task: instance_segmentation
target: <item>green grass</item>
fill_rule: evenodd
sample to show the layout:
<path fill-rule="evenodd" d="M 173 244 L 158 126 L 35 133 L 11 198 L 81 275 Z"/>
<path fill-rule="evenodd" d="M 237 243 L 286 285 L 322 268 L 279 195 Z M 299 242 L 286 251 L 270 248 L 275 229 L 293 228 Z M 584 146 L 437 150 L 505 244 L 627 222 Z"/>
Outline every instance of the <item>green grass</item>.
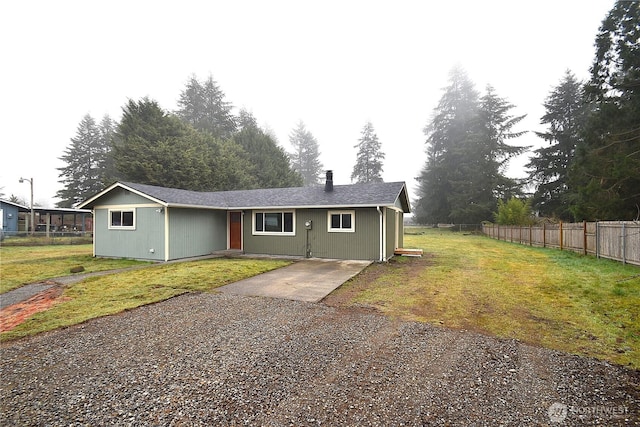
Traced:
<path fill-rule="evenodd" d="M 6 236 L 2 242 L 2 246 L 39 246 L 62 245 L 75 245 L 92 244 L 93 238 L 87 234 L 79 236 L 75 235 L 69 235 L 61 236 L 53 233 L 48 237 L 39 231 L 37 236 Z"/>
<path fill-rule="evenodd" d="M 103 276 L 89 278 L 65 289 L 60 302 L 48 310 L 36 314 L 10 331 L 0 334 L 0 342 L 77 324 L 92 318 L 113 314 L 144 305 L 165 300 L 183 293 L 209 291 L 223 285 L 287 265 L 288 261 L 272 260 L 228 259 L 211 259 L 198 261 L 164 264 Z"/>
<path fill-rule="evenodd" d="M 121 259 L 93 258 L 91 245 L 56 245 L 56 246 L 14 247 L 0 246 L 0 294 L 29 283 L 52 278 L 71 275 L 70 268 L 77 266 L 84 266 L 85 272 L 92 272 L 109 270 L 147 264 L 149 262 Z"/>
<path fill-rule="evenodd" d="M 536 248 L 497 241 L 481 236 L 435 230 L 424 229 L 405 236 L 405 247 L 418 247 L 425 251 L 425 260 L 405 259 L 399 264 L 391 265 L 371 283 L 357 285 L 357 278 L 345 286 L 343 292 L 353 285 L 360 289 L 351 302 L 372 305 L 390 315 L 463 329 L 469 329 L 500 337 L 513 338 L 536 345 L 608 360 L 640 369 L 640 268 L 557 250 Z"/>

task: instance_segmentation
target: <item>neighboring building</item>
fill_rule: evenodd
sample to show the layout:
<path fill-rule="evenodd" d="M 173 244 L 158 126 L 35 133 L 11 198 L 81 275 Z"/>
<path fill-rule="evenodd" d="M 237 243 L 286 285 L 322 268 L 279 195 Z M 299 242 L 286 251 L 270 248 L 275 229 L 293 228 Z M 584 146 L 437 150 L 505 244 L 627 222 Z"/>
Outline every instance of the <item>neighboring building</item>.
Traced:
<path fill-rule="evenodd" d="M 90 210 L 66 208 L 50 208 L 34 207 L 35 232 L 44 233 L 55 232 L 59 233 L 74 232 L 90 232 L 92 229 L 92 214 Z M 0 199 L 0 228 L 5 236 L 15 235 L 19 233 L 26 233 L 32 230 L 32 224 L 30 224 L 30 215 L 31 209 L 26 206 Z"/>
<path fill-rule="evenodd" d="M 30 211 L 28 207 L 5 200 L 0 199 L 0 229 L 3 235 L 10 235 L 18 232 L 18 221 L 20 212 L 28 212 Z"/>
<path fill-rule="evenodd" d="M 123 182 L 117 182 L 81 204 L 80 208 L 92 208 L 94 215 L 94 256 L 146 259 L 165 261 L 208 254 L 222 250 L 237 250 L 247 253 L 342 259 L 386 260 L 394 255 L 394 250 L 403 244 L 403 215 L 411 211 L 406 187 L 403 182 L 344 185 L 333 185 L 332 174 L 329 170 L 325 186 L 210 192 L 200 192 Z"/>

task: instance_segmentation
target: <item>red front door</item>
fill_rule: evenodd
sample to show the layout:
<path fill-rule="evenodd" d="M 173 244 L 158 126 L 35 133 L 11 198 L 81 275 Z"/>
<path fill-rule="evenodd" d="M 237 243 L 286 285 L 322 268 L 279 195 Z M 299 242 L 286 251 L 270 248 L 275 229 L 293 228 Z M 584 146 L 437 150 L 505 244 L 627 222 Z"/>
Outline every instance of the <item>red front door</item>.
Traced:
<path fill-rule="evenodd" d="M 242 212 L 230 212 L 229 217 L 229 249 L 242 249 Z"/>

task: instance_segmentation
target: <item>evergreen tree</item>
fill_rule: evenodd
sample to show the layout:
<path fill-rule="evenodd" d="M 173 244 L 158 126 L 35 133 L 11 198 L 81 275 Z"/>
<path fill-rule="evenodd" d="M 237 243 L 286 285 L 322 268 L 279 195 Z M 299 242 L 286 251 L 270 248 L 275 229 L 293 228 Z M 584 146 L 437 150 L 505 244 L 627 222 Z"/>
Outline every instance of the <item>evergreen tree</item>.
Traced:
<path fill-rule="evenodd" d="M 418 223 L 447 223 L 456 220 L 451 215 L 453 206 L 451 206 L 454 186 L 459 188 L 467 183 L 471 186 L 473 177 L 469 176 L 464 166 L 467 149 L 470 143 L 470 137 L 476 133 L 479 103 L 478 94 L 464 70 L 455 67 L 450 74 L 449 84 L 446 88 L 434 111 L 430 124 L 425 127 L 424 131 L 427 136 L 427 161 L 418 179 L 418 199 L 415 212 Z"/>
<path fill-rule="evenodd" d="M 218 138 L 223 139 L 229 138 L 236 130 L 236 125 L 235 120 L 231 112 L 232 106 L 229 102 L 225 101 L 225 95 L 211 75 L 203 83 L 199 82 L 195 76 L 190 77 L 185 89 L 181 92 L 178 102 L 179 110 L 175 113 L 178 117 L 198 130 L 208 132 Z"/>
<path fill-rule="evenodd" d="M 416 209 L 416 216 L 419 222 L 428 223 L 453 222 L 458 223 L 475 223 L 491 219 L 499 199 L 512 197 L 520 192 L 520 183 L 504 175 L 508 160 L 528 149 L 507 144 L 508 140 L 520 137 L 524 132 L 512 130 L 525 116 L 514 116 L 509 113 L 514 106 L 502 98 L 496 95 L 492 87 L 488 85 L 486 94 L 480 99 L 471 81 L 462 69 L 453 69 L 450 78 L 450 83 L 435 110 L 431 123 L 424 129 L 427 136 L 427 162 L 419 178 L 419 199 Z"/>
<path fill-rule="evenodd" d="M 101 181 L 104 186 L 108 185 L 117 180 L 117 174 L 113 158 L 113 141 L 115 134 L 117 123 L 112 120 L 109 115 L 105 115 L 98 126 L 98 137 L 100 141 L 99 145 L 102 149 L 101 154 L 102 158 L 101 165 Z"/>
<path fill-rule="evenodd" d="M 258 127 L 255 117 L 242 109 L 239 116 L 239 126 L 241 130 L 234 135 L 231 140 L 243 149 L 244 156 L 252 166 L 251 170 L 252 175 L 255 179 L 258 188 L 274 188 L 302 186 L 302 177 L 292 169 L 287 154 L 271 137 Z"/>
<path fill-rule="evenodd" d="M 243 149 L 230 142 L 222 142 L 209 133 L 197 131 L 176 117 L 168 114 L 154 101 L 146 98 L 138 102 L 130 100 L 123 109 L 123 117 L 117 128 L 114 147 L 114 160 L 120 179 L 147 184 L 203 191 L 226 190 L 256 187 L 256 181 L 250 176 L 251 165 L 244 157 Z"/>
<path fill-rule="evenodd" d="M 110 144 L 104 132 L 109 132 L 102 125 L 111 120 L 106 115 L 100 127 L 88 113 L 83 118 L 78 126 L 76 136 L 71 139 L 71 143 L 60 158 L 67 165 L 57 169 L 61 172 L 58 177 L 62 178 L 59 182 L 63 184 L 64 188 L 58 191 L 55 196 L 62 200 L 57 203 L 57 207 L 72 207 L 103 189 L 105 167 L 110 150 Z"/>
<path fill-rule="evenodd" d="M 567 221 L 574 218 L 568 206 L 571 200 L 571 190 L 569 186 L 569 170 L 572 164 L 576 148 L 581 142 L 586 110 L 583 87 L 571 71 L 567 70 L 562 80 L 551 92 L 544 103 L 545 113 L 541 119 L 541 124 L 546 124 L 549 129 L 545 132 L 535 132 L 538 136 L 547 142 L 548 146 L 537 149 L 527 165 L 531 179 L 536 185 L 536 190 L 532 202 L 533 207 L 543 216 L 555 217 Z"/>
<path fill-rule="evenodd" d="M 590 104 L 590 110 L 584 132 L 584 143 L 577 147 L 575 160 L 570 172 L 570 183 L 576 190 L 571 209 L 576 220 L 620 220 L 637 218 L 640 207 L 640 2 L 618 0 L 603 22 L 596 38 L 596 54 L 591 71 L 591 78 L 585 88 L 587 99 Z"/>
<path fill-rule="evenodd" d="M 482 177 L 488 177 L 488 182 L 494 202 L 495 198 L 502 199 L 508 199 L 520 194 L 522 183 L 518 180 L 506 177 L 505 173 L 510 160 L 528 150 L 529 146 L 516 146 L 508 144 L 509 141 L 524 135 L 527 131 L 517 131 L 513 128 L 524 119 L 526 115 L 513 116 L 510 111 L 516 107 L 504 98 L 498 96 L 491 85 L 487 85 L 486 90 L 480 101 L 478 143 L 480 147 L 478 159 L 480 163 L 485 163 L 485 169 Z M 480 189 L 488 195 L 483 185 Z"/>
<path fill-rule="evenodd" d="M 29 203 L 25 198 L 19 197 L 13 194 L 11 194 L 8 200 L 9 202 L 17 204 L 24 206 L 29 206 Z"/>
<path fill-rule="evenodd" d="M 304 186 L 310 186 L 319 184 L 320 182 L 323 167 L 319 159 L 319 148 L 318 143 L 314 136 L 306 128 L 303 122 L 299 121 L 298 125 L 292 132 L 289 137 L 290 142 L 294 150 L 290 155 L 292 166 L 293 169 L 302 176 Z"/>
<path fill-rule="evenodd" d="M 362 131 L 362 135 L 358 143 L 353 147 L 358 148 L 356 161 L 351 176 L 351 180 L 354 180 L 358 183 L 381 182 L 383 181 L 381 174 L 383 169 L 382 161 L 386 156 L 381 150 L 381 145 L 375 132 L 371 122 L 367 122 Z"/>

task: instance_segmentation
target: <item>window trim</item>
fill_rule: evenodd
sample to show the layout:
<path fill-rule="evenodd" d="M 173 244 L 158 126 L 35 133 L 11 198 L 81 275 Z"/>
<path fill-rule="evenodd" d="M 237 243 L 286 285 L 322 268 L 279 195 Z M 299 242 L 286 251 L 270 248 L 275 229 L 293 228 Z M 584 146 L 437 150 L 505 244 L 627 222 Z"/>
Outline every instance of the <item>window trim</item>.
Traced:
<path fill-rule="evenodd" d="M 108 225 L 108 229 L 113 230 L 136 230 L 136 208 L 109 208 L 107 217 Z M 112 224 L 112 212 L 120 212 L 120 213 L 122 219 L 122 213 L 127 212 L 131 212 L 133 215 L 133 225 L 129 226 L 115 225 Z"/>
<path fill-rule="evenodd" d="M 290 210 L 253 210 L 251 214 L 252 226 L 252 235 L 263 236 L 296 236 L 296 212 L 294 208 Z M 282 232 L 274 231 L 256 231 L 256 218 L 257 214 L 262 214 L 264 219 L 264 214 L 272 214 L 277 213 L 282 214 L 282 218 L 283 230 L 284 228 L 284 214 L 288 213 L 292 214 L 292 232 L 280 231 Z"/>
<path fill-rule="evenodd" d="M 356 228 L 355 219 L 355 210 L 329 210 L 327 213 L 327 228 L 328 232 L 333 233 L 354 233 Z M 341 226 L 342 224 L 342 215 L 349 214 L 351 217 L 351 228 L 333 228 L 331 219 L 332 215 L 341 215 Z"/>

